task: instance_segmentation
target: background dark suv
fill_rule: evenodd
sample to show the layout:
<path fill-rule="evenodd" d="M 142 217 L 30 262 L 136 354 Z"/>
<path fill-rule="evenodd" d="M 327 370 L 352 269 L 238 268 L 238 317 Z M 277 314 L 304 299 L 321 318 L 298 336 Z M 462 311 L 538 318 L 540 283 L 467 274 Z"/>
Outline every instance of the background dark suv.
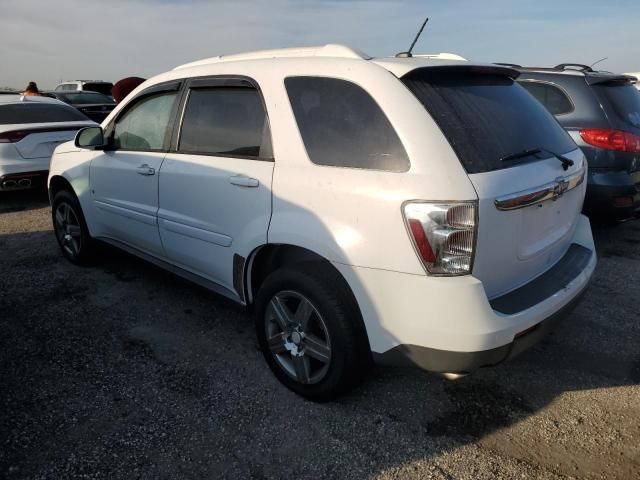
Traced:
<path fill-rule="evenodd" d="M 640 93 L 633 85 L 636 81 L 635 77 L 593 70 L 588 66 L 576 64 L 562 64 L 552 68 L 540 68 L 511 65 L 522 73 L 517 80 L 549 110 L 583 150 L 588 160 L 589 168 L 588 185 L 584 209 L 592 218 L 608 221 L 623 220 L 640 215 Z"/>

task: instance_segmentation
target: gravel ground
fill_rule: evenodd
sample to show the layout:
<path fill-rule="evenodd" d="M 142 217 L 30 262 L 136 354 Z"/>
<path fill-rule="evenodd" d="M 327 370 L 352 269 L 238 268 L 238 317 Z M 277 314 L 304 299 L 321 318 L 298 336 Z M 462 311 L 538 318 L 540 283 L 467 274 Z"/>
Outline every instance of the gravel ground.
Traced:
<path fill-rule="evenodd" d="M 67 263 L 59 252 L 51 231 L 50 212 L 45 195 L 30 193 L 0 195 L 0 479 L 123 478 L 286 478 L 519 478 L 640 478 L 640 221 L 595 231 L 600 258 L 597 274 L 583 303 L 549 338 L 514 361 L 453 382 L 419 371 L 379 368 L 358 390 L 334 403 L 315 404 L 298 397 L 279 385 L 258 352 L 251 319 L 242 309 L 202 289 L 124 253 L 105 247 L 93 268 L 80 268 Z"/>

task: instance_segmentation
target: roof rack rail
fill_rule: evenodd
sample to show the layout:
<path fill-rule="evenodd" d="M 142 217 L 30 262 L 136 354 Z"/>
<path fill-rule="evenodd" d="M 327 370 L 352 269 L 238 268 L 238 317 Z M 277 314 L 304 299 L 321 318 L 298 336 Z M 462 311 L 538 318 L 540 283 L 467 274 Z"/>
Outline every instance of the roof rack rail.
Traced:
<path fill-rule="evenodd" d="M 523 68 L 522 65 L 512 63 L 498 62 L 493 62 L 494 65 L 504 66 L 508 67 L 517 68 Z"/>
<path fill-rule="evenodd" d="M 590 66 L 582 64 L 574 63 L 561 63 L 563 64 L 556 65 L 553 69 L 560 70 L 576 70 L 584 72 L 593 72 L 593 70 Z M 576 68 L 571 68 L 571 67 L 575 67 Z"/>

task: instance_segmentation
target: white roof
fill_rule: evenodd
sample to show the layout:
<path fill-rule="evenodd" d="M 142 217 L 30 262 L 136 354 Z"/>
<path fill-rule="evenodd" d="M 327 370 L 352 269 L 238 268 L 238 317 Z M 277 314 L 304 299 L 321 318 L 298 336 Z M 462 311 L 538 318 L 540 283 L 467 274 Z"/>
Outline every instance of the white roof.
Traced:
<path fill-rule="evenodd" d="M 21 103 L 47 103 L 67 105 L 65 103 L 59 100 L 52 98 L 44 96 L 25 96 L 18 94 L 6 94 L 0 95 L 0 104 Z"/>
<path fill-rule="evenodd" d="M 174 68 L 174 70 L 209 64 L 234 61 L 251 60 L 274 58 L 294 58 L 317 57 L 324 57 L 347 58 L 365 60 L 371 58 L 364 53 L 346 46 L 337 44 L 328 44 L 323 46 L 292 48 L 265 50 L 229 55 L 216 56 L 192 62 Z"/>
<path fill-rule="evenodd" d="M 420 62 L 420 67 L 426 61 L 434 60 L 439 64 L 449 64 L 453 62 L 466 61 L 464 57 L 451 53 L 427 54 L 415 54 L 411 57 L 399 58 L 392 57 L 381 59 L 375 59 L 360 51 L 344 45 L 336 44 L 329 44 L 322 46 L 278 49 L 272 50 L 266 50 L 230 55 L 216 56 L 192 62 L 175 67 L 174 70 L 178 70 L 207 65 L 238 61 L 289 58 L 308 58 L 315 57 L 336 58 L 358 60 L 371 60 L 383 66 L 404 65 L 410 66 L 409 70 L 417 67 L 416 62 Z M 427 63 L 432 66 L 435 63 Z"/>

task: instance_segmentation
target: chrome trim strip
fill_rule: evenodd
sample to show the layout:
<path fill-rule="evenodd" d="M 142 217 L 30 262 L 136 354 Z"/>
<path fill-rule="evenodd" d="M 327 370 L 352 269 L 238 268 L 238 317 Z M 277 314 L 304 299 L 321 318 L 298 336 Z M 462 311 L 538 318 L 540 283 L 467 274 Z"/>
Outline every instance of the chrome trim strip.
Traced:
<path fill-rule="evenodd" d="M 535 205 L 551 200 L 555 201 L 569 191 L 579 186 L 583 183 L 586 171 L 583 167 L 580 171 L 565 177 L 558 177 L 552 182 L 547 183 L 538 187 L 502 196 L 495 199 L 495 205 L 498 210 L 507 211 L 523 208 L 530 206 Z"/>

